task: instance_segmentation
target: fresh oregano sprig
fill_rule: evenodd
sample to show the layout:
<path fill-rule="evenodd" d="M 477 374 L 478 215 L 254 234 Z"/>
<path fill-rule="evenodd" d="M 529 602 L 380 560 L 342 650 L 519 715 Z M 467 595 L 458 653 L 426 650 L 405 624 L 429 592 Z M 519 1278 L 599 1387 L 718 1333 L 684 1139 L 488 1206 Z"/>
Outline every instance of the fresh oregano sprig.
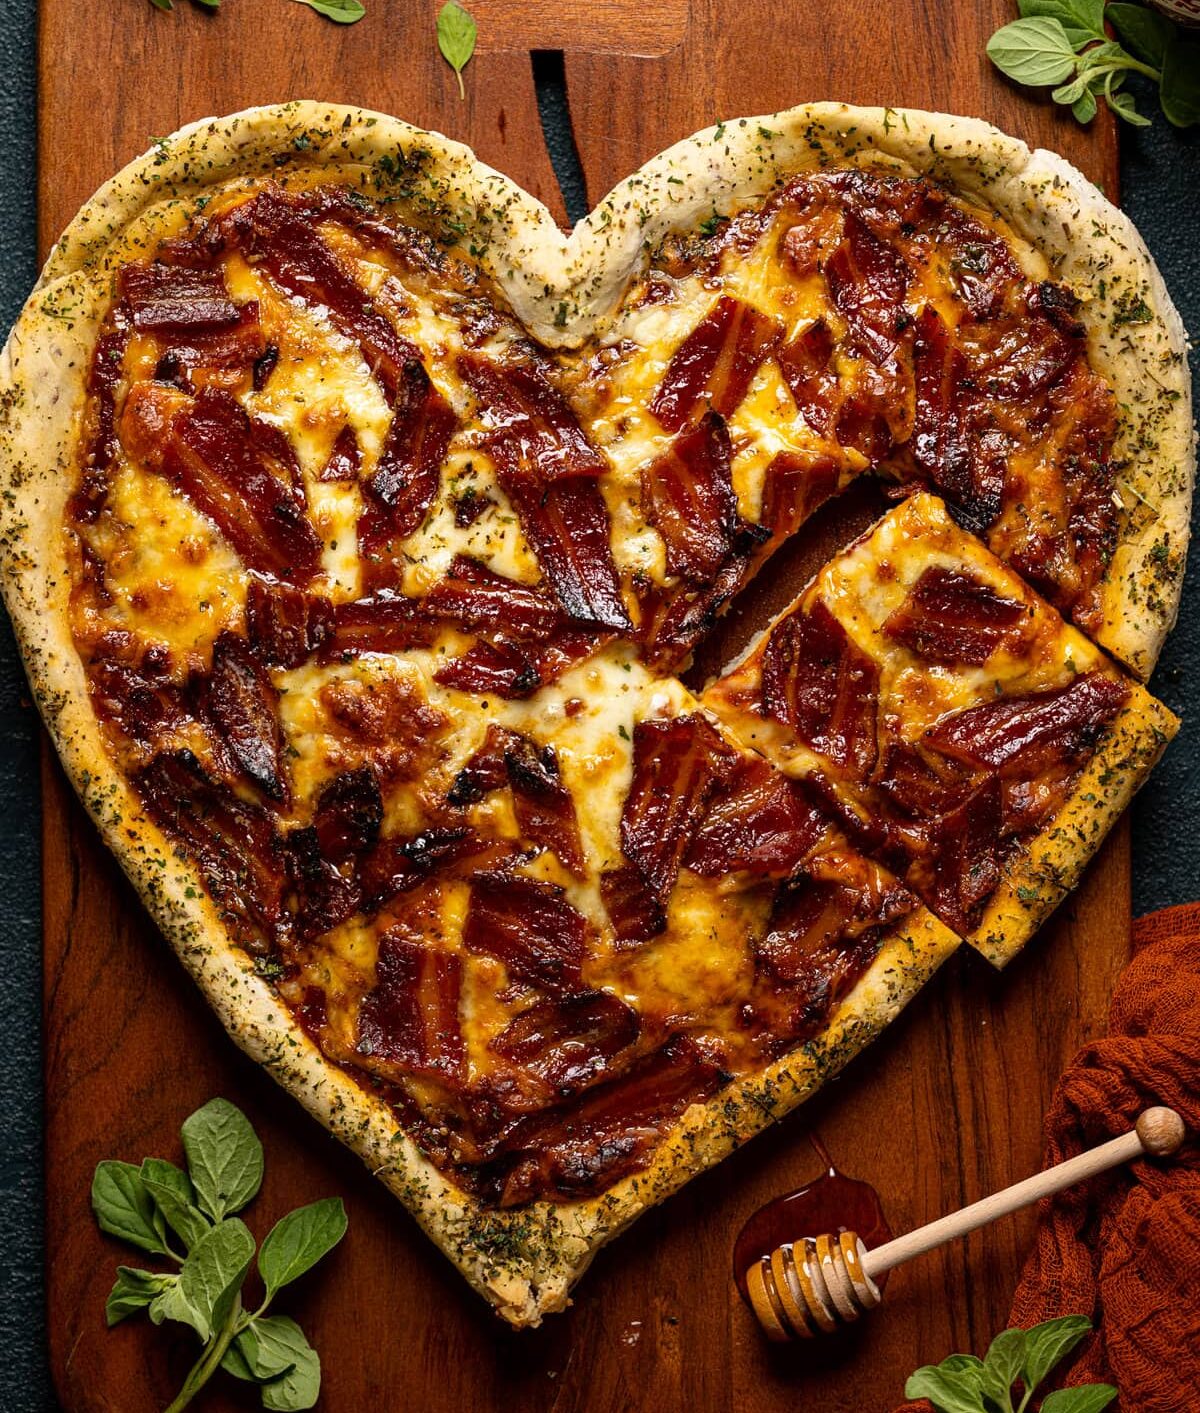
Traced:
<path fill-rule="evenodd" d="M 460 99 L 465 99 L 465 90 L 462 77 L 463 70 L 474 54 L 477 36 L 477 26 L 469 12 L 454 0 L 447 0 L 438 13 L 436 28 L 439 50 L 456 75 L 460 92 Z"/>
<path fill-rule="evenodd" d="M 252 1312 L 243 1307 L 242 1290 L 256 1253 L 256 1243 L 247 1226 L 235 1215 L 257 1196 L 263 1177 L 263 1148 L 250 1123 L 236 1106 L 218 1097 L 190 1116 L 181 1129 L 187 1171 L 162 1158 L 147 1158 L 138 1166 L 116 1160 L 98 1164 L 90 1197 L 100 1229 L 148 1253 L 174 1263 L 178 1270 L 165 1273 L 120 1266 L 105 1308 L 109 1327 L 144 1309 L 156 1326 L 169 1319 L 191 1326 L 202 1343 L 200 1355 L 166 1413 L 184 1409 L 219 1368 L 258 1385 L 264 1408 L 282 1412 L 312 1408 L 320 1390 L 320 1360 L 294 1320 L 265 1313 L 279 1291 L 310 1269 L 343 1238 L 348 1221 L 340 1198 L 324 1199 L 292 1211 L 273 1226 L 256 1255 L 265 1298 Z"/>
<path fill-rule="evenodd" d="M 1084 1316 L 1068 1316 L 1038 1324 L 1029 1330 L 1007 1329 L 996 1336 L 983 1359 L 967 1354 L 952 1354 L 937 1365 L 927 1365 L 915 1371 L 906 1382 L 905 1395 L 911 1399 L 926 1397 L 940 1413 L 1028 1413 L 1038 1388 L 1049 1373 L 1090 1331 L 1092 1323 Z M 1092 1384 L 1057 1390 L 1047 1395 L 1041 1403 L 1042 1413 L 1100 1413 L 1117 1397 L 1117 1390 L 1109 1384 Z M 1013 1390 L 1018 1382 L 1023 1390 L 1019 1396 Z"/>
<path fill-rule="evenodd" d="M 1188 37 L 1165 16 L 1134 3 L 1105 4 L 1105 0 L 1018 0 L 1019 18 L 995 32 L 986 49 L 994 65 L 1015 81 L 1035 87 L 1052 87 L 1052 100 L 1069 107 L 1079 122 L 1091 121 L 1101 98 L 1117 116 L 1134 125 L 1149 125 L 1123 84 L 1131 73 L 1141 74 L 1157 85 L 1162 112 L 1176 126 L 1185 127 L 1200 122 L 1200 40 Z M 1111 38 L 1104 27 L 1107 20 L 1118 37 Z"/>

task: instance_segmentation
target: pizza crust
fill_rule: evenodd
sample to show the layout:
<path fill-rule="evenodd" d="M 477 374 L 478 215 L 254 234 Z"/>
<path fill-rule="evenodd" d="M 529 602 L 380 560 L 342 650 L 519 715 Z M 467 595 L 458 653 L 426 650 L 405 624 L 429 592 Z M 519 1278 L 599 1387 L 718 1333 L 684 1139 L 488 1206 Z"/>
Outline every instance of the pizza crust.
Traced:
<path fill-rule="evenodd" d="M 53 250 L 0 358 L 0 458 L 4 503 L 0 526 L 0 576 L 34 692 L 69 776 L 105 839 L 235 1040 L 379 1173 L 474 1286 L 514 1325 L 528 1325 L 566 1304 L 569 1290 L 597 1250 L 643 1211 L 800 1102 L 883 1028 L 958 943 L 950 932 L 923 910 L 892 935 L 820 1037 L 765 1071 L 690 1109 L 648 1167 L 591 1201 L 491 1212 L 464 1195 L 397 1130 L 391 1111 L 327 1062 L 226 934 L 197 874 L 145 814 L 107 753 L 70 632 L 69 579 L 61 528 L 91 352 L 120 265 L 179 228 L 213 190 L 265 174 L 284 182 L 333 181 L 394 200 L 400 216 L 440 237 L 474 247 L 528 329 L 550 347 L 566 348 L 601 330 L 654 242 L 761 196 L 787 176 L 828 159 L 882 162 L 938 177 L 999 215 L 1042 251 L 1084 299 L 1093 361 L 1134 411 L 1122 445 L 1155 447 L 1131 456 L 1124 476 L 1148 514 L 1122 542 L 1110 581 L 1105 643 L 1145 674 L 1178 607 L 1194 462 L 1182 329 L 1151 260 L 1129 222 L 1067 165 L 972 119 L 822 104 L 716 126 L 668 150 L 618 186 L 569 237 L 558 230 L 545 207 L 456 143 L 382 115 L 304 101 L 191 124 L 131 163 L 88 201 Z M 1146 307 L 1136 340 L 1111 330 L 1114 301 L 1133 290 Z"/>

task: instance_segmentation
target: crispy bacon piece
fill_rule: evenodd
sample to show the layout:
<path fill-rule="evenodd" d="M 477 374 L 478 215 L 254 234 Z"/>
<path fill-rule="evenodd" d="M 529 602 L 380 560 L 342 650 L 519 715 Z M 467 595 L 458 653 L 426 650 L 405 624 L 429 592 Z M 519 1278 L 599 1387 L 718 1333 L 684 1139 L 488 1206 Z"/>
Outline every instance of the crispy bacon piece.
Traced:
<path fill-rule="evenodd" d="M 593 991 L 557 1000 L 539 1002 L 518 1014 L 491 1043 L 491 1050 L 532 1074 L 560 1101 L 605 1077 L 612 1069 L 615 1058 L 636 1042 L 641 1027 L 637 1012 L 608 991 Z"/>
<path fill-rule="evenodd" d="M 902 302 L 908 287 L 909 271 L 903 259 L 887 244 L 879 239 L 856 211 L 847 209 L 843 218 L 844 240 L 825 263 L 825 275 L 833 302 L 846 321 L 850 341 L 872 361 L 882 365 L 894 357 L 906 318 Z"/>
<path fill-rule="evenodd" d="M 375 989 L 363 999 L 358 1019 L 358 1052 L 410 1072 L 458 1084 L 465 1078 L 466 1052 L 458 1017 L 462 980 L 462 959 L 459 955 L 420 945 L 393 930 L 380 937 Z"/>
<path fill-rule="evenodd" d="M 811 203 L 797 213 L 794 224 L 790 225 L 781 238 L 780 247 L 783 259 L 791 265 L 796 274 L 803 277 L 823 269 L 825 263 L 843 239 L 842 214 L 834 203 L 824 200 L 819 200 Z"/>
<path fill-rule="evenodd" d="M 458 421 L 452 409 L 430 378 L 418 359 L 403 366 L 394 405 L 393 415 L 375 471 L 363 486 L 364 508 L 359 520 L 358 539 L 368 586 L 394 581 L 399 543 L 419 529 L 437 492 L 443 464 Z"/>
<path fill-rule="evenodd" d="M 610 521 L 604 498 L 593 480 L 607 470 L 607 463 L 587 442 L 567 404 L 543 377 L 466 353 L 459 358 L 458 369 L 480 401 L 480 414 L 488 429 L 486 447 L 493 458 L 500 482 L 514 507 L 548 583 L 566 614 L 579 622 L 624 632 L 631 628 L 611 550 Z M 535 385 L 539 401 L 535 402 L 530 386 Z"/>
<path fill-rule="evenodd" d="M 160 755 L 131 778 L 135 789 L 156 822 L 190 854 L 203 875 L 208 891 L 237 943 L 259 953 L 282 935 L 286 924 L 282 904 L 284 866 L 279 834 L 268 809 L 239 800 L 228 788 L 210 778 L 190 751 Z"/>
<path fill-rule="evenodd" d="M 590 929 L 586 919 L 566 900 L 560 887 L 524 876 L 489 874 L 474 878 L 462 940 L 467 951 L 491 956 L 503 962 L 511 976 L 538 986 L 552 994 L 577 991 L 581 984 L 581 969 Z"/>
<path fill-rule="evenodd" d="M 208 332 L 236 325 L 239 321 L 239 310 L 230 297 L 221 268 L 193 269 L 170 264 L 133 262 L 123 266 L 118 277 L 118 291 L 128 305 L 134 326 L 139 330 L 166 334 Z"/>
<path fill-rule="evenodd" d="M 229 326 L 215 329 L 181 330 L 172 333 L 169 342 L 156 367 L 155 376 L 157 380 L 174 383 L 185 391 L 191 391 L 190 371 L 201 369 L 217 370 L 251 368 L 264 356 L 266 346 L 257 302 L 251 301 L 239 307 L 237 320 Z"/>
<path fill-rule="evenodd" d="M 648 408 L 668 431 L 677 432 L 710 410 L 724 417 L 732 416 L 744 397 L 759 367 L 774 351 L 784 332 L 777 320 L 730 296 L 723 295 L 676 351 Z"/>
<path fill-rule="evenodd" d="M 779 451 L 767 466 L 764 478 L 759 519 L 762 526 L 770 530 L 773 541 L 780 542 L 786 539 L 838 490 L 842 476 L 841 468 L 832 457 L 823 453 L 807 451 Z"/>
<path fill-rule="evenodd" d="M 922 573 L 903 603 L 883 624 L 883 633 L 929 661 L 948 664 L 982 665 L 1000 647 L 1016 649 L 1031 611 L 1020 601 L 1004 598 L 987 583 L 964 571 L 935 565 Z"/>
<path fill-rule="evenodd" d="M 643 469 L 641 476 L 641 499 L 646 518 L 665 541 L 667 572 L 698 582 L 710 581 L 730 555 L 739 523 L 738 506 L 732 483 L 730 438 L 723 418 L 713 412 L 676 439 L 665 453 Z"/>
<path fill-rule="evenodd" d="M 808 610 L 792 612 L 772 630 L 762 661 L 762 699 L 764 712 L 794 729 L 802 740 L 862 780 L 875 764 L 877 749 L 876 720 L 878 705 L 879 667 L 854 643 L 819 598 Z"/>
<path fill-rule="evenodd" d="M 562 631 L 546 644 L 532 645 L 498 635 L 490 642 L 480 642 L 438 670 L 434 677 L 438 684 L 479 696 L 491 694 L 507 700 L 523 699 L 555 680 L 610 639 L 611 635 L 597 635 L 585 630 Z"/>
<path fill-rule="evenodd" d="M 461 807 L 474 804 L 496 789 L 511 786 L 516 821 L 523 837 L 539 848 L 549 849 L 576 878 L 585 877 L 586 867 L 573 797 L 561 778 L 556 752 L 550 745 L 542 746 L 528 737 L 494 723 L 489 726 L 483 743 L 455 778 L 447 797 L 449 804 Z"/>
<path fill-rule="evenodd" d="M 735 872 L 747 872 L 758 876 L 783 878 L 793 873 L 828 830 L 828 819 L 806 795 L 801 784 L 782 775 L 762 759 L 740 758 L 729 781 L 718 788 L 684 858 L 687 867 L 705 877 L 719 877 Z"/>
<path fill-rule="evenodd" d="M 367 652 L 392 653 L 414 647 L 430 646 L 435 636 L 435 627 L 422 611 L 421 601 L 392 588 L 379 588 L 366 597 L 339 604 L 334 608 L 331 632 L 325 638 L 321 651 L 322 660 L 346 659 Z"/>
<path fill-rule="evenodd" d="M 418 349 L 392 326 L 321 235 L 312 218 L 298 201 L 277 190 L 267 190 L 230 211 L 223 222 L 223 234 L 241 249 L 283 292 L 312 306 L 323 308 L 340 332 L 358 343 L 366 362 L 390 401 L 397 399 L 406 366 L 420 360 Z"/>
<path fill-rule="evenodd" d="M 321 544 L 307 517 L 307 504 L 297 461 L 284 435 L 268 424 L 251 419 L 228 392 L 209 386 L 173 417 L 168 441 L 162 451 L 161 472 L 211 520 L 251 568 L 273 577 L 306 581 L 319 567 Z"/>
<path fill-rule="evenodd" d="M 267 666 L 294 668 L 300 666 L 321 649 L 333 631 L 334 609 L 327 598 L 311 594 L 293 585 L 269 581 L 252 574 L 247 588 L 246 611 L 246 636 L 255 655 Z"/>
<path fill-rule="evenodd" d="M 447 575 L 435 584 L 422 601 L 425 612 L 435 617 L 447 619 L 470 631 L 534 641 L 546 641 L 562 627 L 563 619 L 557 604 L 539 587 L 526 585 L 497 573 L 479 561 L 460 555 L 453 560 Z"/>
<path fill-rule="evenodd" d="M 363 890 L 353 872 L 343 872 L 334 861 L 323 854 L 317 829 L 309 826 L 290 831 L 285 842 L 286 860 L 294 910 L 293 927 L 295 934 L 301 941 L 310 941 L 324 934 L 354 915 L 360 905 Z"/>
<path fill-rule="evenodd" d="M 75 523 L 90 524 L 97 519 L 107 497 L 111 470 L 120 450 L 116 418 L 116 395 L 122 377 L 123 361 L 131 331 L 128 309 L 118 304 L 111 312 L 97 340 L 88 374 L 87 393 L 91 417 L 88 440 L 82 456 L 82 470 L 79 486 L 68 502 L 68 513 Z"/>
<path fill-rule="evenodd" d="M 254 656 L 246 639 L 226 631 L 215 641 L 210 672 L 193 680 L 189 689 L 199 717 L 206 722 L 217 739 L 219 751 L 233 767 L 277 803 L 286 804 L 291 796 L 283 760 L 284 742 L 278 714 L 279 696 L 264 667 Z"/>
<path fill-rule="evenodd" d="M 937 814 L 922 820 L 907 840 L 914 858 L 905 876 L 930 907 L 948 925 L 961 933 L 971 932 L 978 923 L 983 906 L 1001 880 L 1003 818 L 1001 784 L 996 776 L 987 776 L 955 801 L 947 801 Z"/>
<path fill-rule="evenodd" d="M 596 477 L 606 474 L 609 468 L 604 456 L 591 444 L 567 402 L 549 380 L 545 367 L 538 363 L 498 363 L 477 355 L 466 355 L 459 360 L 461 374 L 478 399 L 480 420 L 488 431 L 497 456 L 510 470 L 522 469 L 546 486 L 563 478 Z"/>
<path fill-rule="evenodd" d="M 697 712 L 671 719 L 642 720 L 634 729 L 632 781 L 622 812 L 620 831 L 622 853 L 640 876 L 642 887 L 638 889 L 624 869 L 613 871 L 602 880 L 602 888 L 619 944 L 635 945 L 660 932 L 665 924 L 665 907 L 688 849 L 714 791 L 731 776 L 736 758 L 706 719 Z"/>
<path fill-rule="evenodd" d="M 468 825 L 456 827 L 434 827 L 412 836 L 380 838 L 363 860 L 359 871 L 363 887 L 364 905 L 368 911 L 376 911 L 394 895 L 409 891 L 431 878 L 469 878 L 476 873 L 497 873 L 526 857 L 511 841 L 485 839 Z"/>
<path fill-rule="evenodd" d="M 485 1175 L 501 1207 L 524 1203 L 546 1192 L 578 1199 L 602 1191 L 619 1178 L 646 1165 L 670 1125 L 692 1104 L 704 1102 L 727 1083 L 729 1078 L 712 1049 L 689 1037 L 677 1036 L 615 1080 L 592 1088 L 566 1108 L 522 1120 L 508 1133 L 503 1143 L 504 1154 Z"/>
<path fill-rule="evenodd" d="M 1066 686 L 1025 696 L 990 701 L 945 718 L 924 735 L 924 743 L 959 761 L 997 771 L 1003 777 L 1019 775 L 1029 778 L 1064 761 L 1079 761 L 1089 754 L 1104 726 L 1116 715 L 1130 695 L 1127 684 L 1098 670 L 1078 676 Z"/>
<path fill-rule="evenodd" d="M 599 881 L 600 895 L 613 931 L 615 947 L 619 950 L 636 947 L 663 932 L 667 923 L 667 910 L 654 893 L 638 868 L 631 864 L 602 872 Z"/>
<path fill-rule="evenodd" d="M 328 458 L 320 473 L 319 478 L 322 482 L 358 482 L 361 466 L 361 452 L 354 428 L 348 422 L 341 430 L 336 438 Z"/>
<path fill-rule="evenodd" d="M 368 850 L 378 837 L 383 817 L 383 802 L 375 771 L 366 766 L 339 775 L 323 788 L 318 798 L 313 820 L 313 827 L 323 856 L 335 863 L 342 863 Z"/>
<path fill-rule="evenodd" d="M 825 320 L 818 319 L 808 325 L 792 340 L 777 352 L 777 363 L 799 411 L 808 425 L 821 436 L 828 436 L 832 431 L 835 413 L 841 401 L 838 374 L 834 365 L 835 341 Z"/>
<path fill-rule="evenodd" d="M 683 584 L 665 588 L 646 582 L 639 585 L 638 598 L 640 613 L 639 637 L 643 645 L 642 660 L 659 671 L 679 671 L 686 662 L 696 645 L 711 629 L 726 606 L 750 576 L 754 560 L 752 552 L 732 555 L 711 582 L 704 586 Z M 762 543 L 769 538 L 769 531 L 761 527 L 752 527 L 742 523 L 747 541 Z"/>
<path fill-rule="evenodd" d="M 89 691 L 93 709 L 100 718 L 114 725 L 139 746 L 154 747 L 161 737 L 184 720 L 185 714 L 181 693 L 168 679 L 145 664 L 133 664 L 110 660 L 100 660 L 88 666 Z"/>

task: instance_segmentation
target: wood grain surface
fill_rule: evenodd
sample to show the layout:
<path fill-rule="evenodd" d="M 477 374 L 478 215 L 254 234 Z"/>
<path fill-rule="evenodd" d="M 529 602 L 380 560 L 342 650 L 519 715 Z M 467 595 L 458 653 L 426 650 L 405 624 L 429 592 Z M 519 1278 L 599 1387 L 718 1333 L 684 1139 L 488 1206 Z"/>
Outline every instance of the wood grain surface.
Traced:
<path fill-rule="evenodd" d="M 613 1413 L 623 1410 L 842 1411 L 890 1410 L 911 1368 L 956 1349 L 981 1350 L 1003 1321 L 1031 1227 L 1027 1214 L 895 1273 L 884 1308 L 857 1337 L 813 1351 L 768 1349 L 739 1302 L 728 1271 L 733 1236 L 751 1210 L 818 1171 L 804 1133 L 815 1126 L 843 1170 L 876 1184 L 897 1233 L 1024 1176 L 1038 1165 L 1042 1112 L 1058 1071 L 1080 1043 L 1103 1030 L 1111 987 L 1129 949 L 1129 837 L 1121 826 L 1059 917 L 1003 976 L 964 950 L 870 1052 L 804 1110 L 692 1185 L 598 1257 L 571 1311 L 524 1335 L 503 1328 L 367 1171 L 235 1050 L 191 986 L 75 804 L 48 749 L 44 768 L 47 1217 L 50 1353 L 56 1388 L 70 1412 L 149 1413 L 169 1402 L 194 1354 L 187 1332 L 155 1332 L 138 1320 L 107 1333 L 101 1311 L 116 1263 L 131 1253 L 97 1234 L 87 1206 L 91 1171 L 101 1157 L 178 1156 L 178 1123 L 218 1092 L 243 1105 L 267 1144 L 267 1182 L 248 1219 L 259 1235 L 288 1207 L 336 1192 L 346 1197 L 350 1234 L 319 1275 L 290 1290 L 280 1307 L 300 1319 L 325 1360 L 324 1409 Z M 1010 0 L 844 0 L 781 4 L 774 0 L 554 0 L 478 0 L 480 51 L 466 72 L 466 102 L 434 49 L 435 0 L 369 0 L 364 22 L 341 30 L 289 0 L 228 0 L 217 16 L 182 1 L 167 15 L 143 0 L 112 0 L 85 10 L 67 0 L 41 0 L 39 224 L 44 251 L 90 191 L 154 137 L 204 115 L 300 96 L 367 105 L 461 138 L 562 214 L 563 207 L 540 132 L 529 50 L 564 49 L 571 110 L 590 201 L 658 149 L 713 120 L 826 97 L 982 115 L 1031 142 L 1056 147 L 1113 192 L 1115 135 L 1103 120 L 1089 133 L 1002 83 L 984 60 L 985 37 L 1011 14 Z M 203 1396 L 205 1410 L 254 1408 L 255 1392 L 223 1378 Z M 804 550 L 763 577 L 762 599 L 783 598 L 803 571 Z M 765 611 L 750 602 L 729 630 L 744 635 Z"/>

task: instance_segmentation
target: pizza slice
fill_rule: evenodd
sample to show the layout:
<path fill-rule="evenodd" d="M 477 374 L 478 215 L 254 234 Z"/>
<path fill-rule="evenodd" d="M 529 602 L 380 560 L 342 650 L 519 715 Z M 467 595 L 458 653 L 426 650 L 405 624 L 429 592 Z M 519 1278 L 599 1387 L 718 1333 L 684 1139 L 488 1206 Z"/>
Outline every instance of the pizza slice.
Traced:
<path fill-rule="evenodd" d="M 1177 719 L 954 521 L 939 498 L 919 492 L 889 513 L 864 536 L 823 567 L 793 605 L 765 629 L 742 661 L 705 691 L 702 701 L 747 744 L 814 789 L 867 851 L 888 862 L 945 923 L 999 964 L 1014 956 L 1070 888 L 1179 725 Z"/>

